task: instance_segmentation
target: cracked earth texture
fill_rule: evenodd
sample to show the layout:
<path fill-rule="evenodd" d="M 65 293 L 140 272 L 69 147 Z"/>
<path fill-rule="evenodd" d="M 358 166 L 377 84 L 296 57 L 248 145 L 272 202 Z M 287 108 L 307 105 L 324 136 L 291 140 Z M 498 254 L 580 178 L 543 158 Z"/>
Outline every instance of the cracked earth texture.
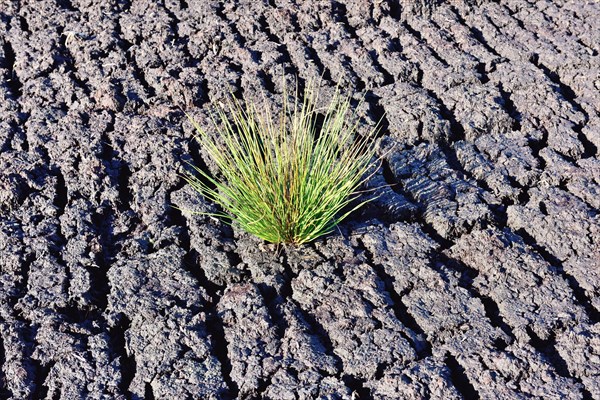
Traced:
<path fill-rule="evenodd" d="M 600 2 L 575 0 L 331 1 L 67 0 L 14 1 L 0 1 L 0 399 L 600 399 Z M 331 95 L 336 82 L 365 101 L 357 111 L 365 130 L 382 118 L 380 154 L 385 158 L 369 184 L 380 197 L 339 225 L 339 230 L 306 246 L 276 248 L 213 219 L 189 212 L 213 209 L 178 176 L 190 161 L 212 172 L 215 167 L 196 144 L 184 111 L 203 122 L 214 105 L 233 93 L 240 98 L 266 98 L 275 109 L 282 99 L 283 81 L 302 86 L 320 76 L 323 95 Z"/>

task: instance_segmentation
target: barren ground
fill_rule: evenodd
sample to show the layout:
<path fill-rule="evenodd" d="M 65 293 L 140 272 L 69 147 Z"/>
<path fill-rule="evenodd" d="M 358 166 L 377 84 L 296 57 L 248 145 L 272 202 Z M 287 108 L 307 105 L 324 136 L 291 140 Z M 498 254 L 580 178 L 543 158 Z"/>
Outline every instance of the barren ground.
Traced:
<path fill-rule="evenodd" d="M 190 0 L 69 0 L 3 1 L 0 9 L 0 399 L 372 399 L 600 399 L 600 23 L 600 4 L 596 1 L 499 0 L 440 3 L 436 1 L 301 1 L 285 0 L 230 2 Z M 302 86 L 309 79 L 323 75 L 322 92 L 327 96 L 337 82 L 368 100 L 358 111 L 366 130 L 383 116 L 381 154 L 387 154 L 377 175 L 370 181 L 381 197 L 340 225 L 340 230 L 305 247 L 276 249 L 220 222 L 188 212 L 212 209 L 177 176 L 189 160 L 211 171 L 212 166 L 195 143 L 184 110 L 204 123 L 208 112 L 232 90 L 239 98 L 267 98 L 274 108 L 281 99 L 283 76 L 290 83 L 296 75 Z"/>

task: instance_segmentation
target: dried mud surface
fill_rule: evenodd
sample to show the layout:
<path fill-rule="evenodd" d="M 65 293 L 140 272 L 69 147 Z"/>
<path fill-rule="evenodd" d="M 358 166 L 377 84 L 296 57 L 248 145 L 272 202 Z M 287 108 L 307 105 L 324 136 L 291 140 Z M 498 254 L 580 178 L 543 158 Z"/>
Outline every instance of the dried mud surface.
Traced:
<path fill-rule="evenodd" d="M 540 0 L 458 1 L 303 1 L 286 0 L 229 2 L 178 0 L 72 0 L 6 1 L 0 6 L 0 399 L 33 399 L 600 399 L 600 26 L 598 1 Z M 358 111 L 365 130 L 383 116 L 381 168 L 369 183 L 381 197 L 343 223 L 338 231 L 303 248 L 274 248 L 220 222 L 190 213 L 214 207 L 189 190 L 178 175 L 190 160 L 211 171 L 212 166 L 195 143 L 184 110 L 203 122 L 212 106 L 233 92 L 238 98 L 265 98 L 275 107 L 282 98 L 282 76 L 291 84 L 296 75 L 301 87 L 309 79 L 322 76 L 322 92 L 329 95 L 337 82 L 367 99 Z"/>

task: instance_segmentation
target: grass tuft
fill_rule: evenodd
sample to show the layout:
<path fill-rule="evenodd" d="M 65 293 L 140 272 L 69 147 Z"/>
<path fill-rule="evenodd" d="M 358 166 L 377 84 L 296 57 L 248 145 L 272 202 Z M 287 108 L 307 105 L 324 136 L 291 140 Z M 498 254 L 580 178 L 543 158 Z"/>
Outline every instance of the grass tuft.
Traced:
<path fill-rule="evenodd" d="M 323 111 L 316 108 L 318 98 L 313 84 L 309 83 L 300 100 L 298 90 L 290 101 L 285 92 L 282 114 L 275 119 L 267 107 L 260 107 L 250 102 L 242 103 L 235 99 L 217 110 L 217 117 L 221 124 L 211 120 L 217 134 L 209 134 L 194 120 L 190 119 L 198 133 L 196 139 L 216 164 L 220 178 L 216 179 L 204 171 L 193 166 L 200 177 L 188 173 L 183 177 L 198 192 L 221 207 L 225 212 L 211 215 L 226 218 L 250 233 L 271 243 L 306 243 L 332 231 L 338 223 L 369 200 L 353 204 L 360 195 L 359 187 L 367 179 L 375 154 L 375 128 L 364 136 L 357 136 L 358 123 L 350 115 L 350 98 L 341 96 L 339 88 L 328 106 Z"/>

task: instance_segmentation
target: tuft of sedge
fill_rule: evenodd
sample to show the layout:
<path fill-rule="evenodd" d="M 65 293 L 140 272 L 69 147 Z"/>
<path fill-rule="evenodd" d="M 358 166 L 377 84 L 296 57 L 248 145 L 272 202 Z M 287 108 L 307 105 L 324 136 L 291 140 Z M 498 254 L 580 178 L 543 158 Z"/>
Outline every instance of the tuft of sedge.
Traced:
<path fill-rule="evenodd" d="M 308 82 L 301 97 L 297 86 L 294 95 L 288 96 L 285 89 L 281 115 L 276 119 L 268 109 L 249 101 L 243 103 L 233 97 L 229 103 L 218 108 L 212 120 L 212 134 L 187 115 L 197 132 L 196 139 L 217 166 L 219 179 L 192 165 L 198 175 L 186 173 L 183 178 L 205 198 L 217 204 L 223 211 L 216 214 L 201 213 L 221 218 L 268 242 L 299 244 L 307 243 L 334 230 L 336 225 L 354 211 L 373 198 L 356 203 L 361 194 L 359 188 L 369 178 L 375 162 L 377 126 L 361 137 L 357 134 L 358 120 L 351 110 L 350 96 L 341 96 L 339 84 L 332 99 L 324 109 L 317 109 L 318 98 L 314 82 Z"/>

